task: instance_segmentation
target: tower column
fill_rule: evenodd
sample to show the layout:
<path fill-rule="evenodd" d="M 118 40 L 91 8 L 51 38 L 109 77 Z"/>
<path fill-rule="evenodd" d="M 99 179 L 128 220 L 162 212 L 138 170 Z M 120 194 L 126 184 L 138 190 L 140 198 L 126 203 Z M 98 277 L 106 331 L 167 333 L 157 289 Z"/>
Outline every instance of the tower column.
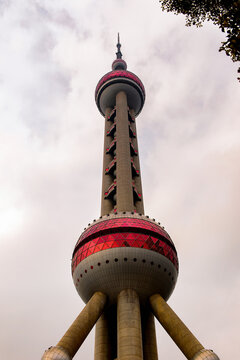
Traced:
<path fill-rule="evenodd" d="M 189 360 L 196 359 L 193 357 L 205 348 L 202 345 L 190 331 L 186 326 L 160 295 L 156 294 L 150 297 L 150 303 L 154 314 L 157 318 L 161 324 L 170 336 L 186 357 Z"/>
<path fill-rule="evenodd" d="M 133 145 L 135 149 L 137 152 L 137 156 L 134 156 L 133 159 L 134 163 L 136 167 L 139 171 L 139 176 L 136 176 L 134 180 L 135 181 L 135 185 L 138 191 L 141 195 L 141 201 L 136 201 L 135 207 L 136 205 L 136 211 L 141 214 L 144 214 L 144 205 L 143 200 L 142 185 L 141 180 L 140 165 L 139 154 L 138 145 L 137 136 L 136 119 L 132 124 L 132 128 L 135 133 L 136 136 L 132 140 Z M 135 113 L 133 109 L 131 109 L 130 112 L 131 116 L 135 119 Z"/>
<path fill-rule="evenodd" d="M 141 320 L 139 299 L 136 291 L 131 289 L 127 289 L 120 292 L 118 298 L 117 311 L 118 347 L 118 360 L 143 360 L 142 341 L 141 324 Z"/>
<path fill-rule="evenodd" d="M 108 119 L 109 116 L 112 110 L 109 106 L 106 110 L 105 115 L 105 127 L 104 140 L 103 159 L 103 163 L 102 184 L 102 190 L 101 211 L 101 216 L 105 215 L 109 213 L 113 210 L 113 205 L 111 200 L 109 199 L 105 199 L 104 196 L 105 191 L 108 189 L 112 182 L 112 178 L 111 175 L 105 174 L 105 170 L 109 164 L 112 159 L 111 155 L 106 153 L 106 150 L 109 146 L 111 142 L 111 137 L 107 136 L 107 132 L 110 130 L 112 123 Z"/>
<path fill-rule="evenodd" d="M 116 165 L 117 183 L 117 190 L 116 194 L 117 204 L 117 211 L 133 211 L 134 209 L 133 197 L 132 180 L 131 158 L 130 154 L 129 131 L 128 108 L 127 100 L 127 96 L 124 91 L 120 91 L 116 96 L 116 142 L 117 140 L 116 149 L 116 157 L 117 161 Z"/>
<path fill-rule="evenodd" d="M 96 292 L 89 301 L 85 307 L 70 327 L 62 338 L 58 343 L 57 346 L 63 348 L 72 357 L 74 356 L 81 345 L 102 313 L 106 303 L 107 299 L 106 295 L 100 292 Z"/>
<path fill-rule="evenodd" d="M 111 353 L 110 338 L 109 331 L 111 331 L 109 328 L 109 324 L 106 313 L 103 313 L 96 323 L 95 334 L 95 345 L 94 360 L 111 360 Z"/>
<path fill-rule="evenodd" d="M 84 308 L 75 320 L 61 339 L 56 346 L 52 347 L 45 351 L 44 355 L 42 356 L 42 360 L 71 360 L 74 356 L 95 324 L 98 319 L 101 315 L 103 311 L 107 301 L 107 296 L 101 292 L 95 292 Z"/>
<path fill-rule="evenodd" d="M 143 343 L 143 350 L 144 360 L 158 360 L 157 344 L 156 335 L 155 325 L 154 321 L 154 317 L 152 313 L 149 309 L 145 308 L 143 312 L 142 313 L 142 323 Z"/>

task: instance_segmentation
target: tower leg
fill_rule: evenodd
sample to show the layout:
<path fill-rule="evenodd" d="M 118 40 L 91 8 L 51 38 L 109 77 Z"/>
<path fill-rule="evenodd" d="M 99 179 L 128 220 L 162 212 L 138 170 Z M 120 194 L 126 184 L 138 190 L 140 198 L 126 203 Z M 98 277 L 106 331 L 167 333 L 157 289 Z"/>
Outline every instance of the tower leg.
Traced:
<path fill-rule="evenodd" d="M 95 334 L 95 345 L 94 360 L 111 360 L 111 349 L 109 329 L 109 324 L 106 313 L 103 313 L 96 323 Z"/>
<path fill-rule="evenodd" d="M 137 293 L 133 289 L 122 290 L 118 297 L 117 311 L 118 349 L 118 360 L 143 360 L 142 341 L 141 324 L 141 320 L 139 299 Z"/>
<path fill-rule="evenodd" d="M 170 336 L 186 357 L 189 360 L 219 360 L 216 354 L 209 350 L 205 350 L 201 344 L 185 325 L 181 320 L 165 301 L 159 294 L 155 294 L 149 298 L 153 313 Z"/>
<path fill-rule="evenodd" d="M 102 313 L 104 309 L 107 300 L 107 296 L 100 292 L 96 292 L 92 297 L 79 315 L 56 346 L 51 348 L 44 353 L 42 360 L 71 360 L 76 353 L 83 342 Z"/>
<path fill-rule="evenodd" d="M 142 324 L 143 344 L 143 350 L 144 360 L 158 360 L 157 346 L 156 333 L 155 328 L 154 317 L 152 313 L 151 313 L 149 309 L 143 309 L 142 314 Z"/>

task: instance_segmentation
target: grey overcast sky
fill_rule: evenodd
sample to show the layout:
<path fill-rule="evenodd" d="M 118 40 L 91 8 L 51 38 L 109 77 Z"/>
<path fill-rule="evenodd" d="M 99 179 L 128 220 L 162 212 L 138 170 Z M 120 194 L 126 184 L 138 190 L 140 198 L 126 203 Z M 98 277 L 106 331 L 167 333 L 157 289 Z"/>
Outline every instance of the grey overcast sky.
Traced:
<path fill-rule="evenodd" d="M 145 107 L 137 120 L 144 197 L 146 214 L 159 220 L 170 234 L 178 250 L 180 269 L 178 283 L 169 303 L 205 347 L 215 350 L 221 359 L 237 359 L 239 355 L 240 311 L 240 272 L 239 267 L 240 235 L 240 92 L 237 80 L 237 66 L 223 53 L 217 51 L 225 35 L 209 22 L 200 29 L 185 27 L 184 17 L 162 12 L 158 0 L 106 1 L 41 0 L 0 0 L 0 261 L 1 265 L 0 278 L 0 360 L 27 360 L 40 359 L 45 349 L 57 342 L 83 307 L 71 280 L 70 263 L 73 248 L 84 227 L 99 216 L 104 122 L 95 105 L 94 98 L 95 87 L 101 76 L 108 72 L 115 57 L 117 32 L 121 35 L 122 51 L 129 69 L 139 76 L 145 85 L 146 93 Z M 157 333 L 160 359 L 181 360 L 185 357 L 158 324 Z M 94 332 L 92 332 L 74 359 L 93 359 Z"/>

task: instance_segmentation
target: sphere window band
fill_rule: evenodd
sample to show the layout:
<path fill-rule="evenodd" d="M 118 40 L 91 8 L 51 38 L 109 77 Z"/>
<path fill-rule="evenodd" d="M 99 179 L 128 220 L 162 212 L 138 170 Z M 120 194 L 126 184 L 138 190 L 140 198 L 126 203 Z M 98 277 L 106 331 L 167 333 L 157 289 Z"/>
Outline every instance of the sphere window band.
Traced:
<path fill-rule="evenodd" d="M 73 272 L 79 263 L 89 256 L 100 251 L 106 250 L 111 248 L 126 247 L 134 247 L 154 251 L 168 258 L 174 265 L 177 270 L 178 266 L 177 258 L 176 254 L 172 248 L 167 244 L 165 242 L 151 236 L 143 234 L 131 233 L 121 233 L 123 232 L 109 235 L 103 235 L 95 239 L 88 242 L 78 249 L 73 258 L 72 271 Z M 154 265 L 153 261 L 150 265 Z"/>
<path fill-rule="evenodd" d="M 170 237 L 159 225 L 148 220 L 130 217 L 127 218 L 123 217 L 118 219 L 115 215 L 113 219 L 106 220 L 102 219 L 90 226 L 80 237 L 77 243 L 73 254 L 72 267 L 72 273 L 80 262 L 92 254 L 111 248 L 124 247 L 134 247 L 154 251 L 168 258 L 172 262 L 178 272 L 178 263 L 176 250 Z"/>
<path fill-rule="evenodd" d="M 116 228 L 123 228 L 125 227 L 142 229 L 152 231 L 157 233 L 165 238 L 168 243 L 174 247 L 174 245 L 170 237 L 166 231 L 160 226 L 151 221 L 150 220 L 145 220 L 141 218 L 127 217 L 123 217 L 119 218 L 115 215 L 113 219 L 106 220 L 102 218 L 97 223 L 93 224 L 86 229 L 79 238 L 75 247 L 75 251 L 79 244 L 83 242 L 85 238 L 89 237 L 94 234 L 95 237 L 98 231 L 108 230 Z M 147 219 L 150 217 L 146 216 Z"/>

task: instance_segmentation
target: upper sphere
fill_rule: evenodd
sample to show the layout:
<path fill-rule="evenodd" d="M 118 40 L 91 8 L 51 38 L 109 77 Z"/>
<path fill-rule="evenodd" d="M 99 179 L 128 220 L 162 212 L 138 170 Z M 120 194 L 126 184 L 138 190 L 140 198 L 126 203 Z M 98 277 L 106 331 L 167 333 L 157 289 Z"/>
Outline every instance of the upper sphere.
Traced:
<path fill-rule="evenodd" d="M 112 65 L 112 69 L 113 71 L 116 70 L 125 70 L 127 69 L 127 65 L 125 61 L 122 59 L 115 59 L 117 60 L 113 61 Z"/>
<path fill-rule="evenodd" d="M 120 59 L 116 59 L 112 66 L 113 70 L 102 77 L 98 83 L 96 88 L 95 95 L 95 99 L 98 109 L 104 117 L 107 107 L 114 108 L 116 100 L 116 96 L 120 91 L 124 91 L 126 93 L 129 107 L 134 110 L 136 116 L 140 113 L 143 107 L 145 99 L 145 90 L 143 85 L 140 79 L 134 74 L 126 70 L 126 64 L 124 60 Z"/>

